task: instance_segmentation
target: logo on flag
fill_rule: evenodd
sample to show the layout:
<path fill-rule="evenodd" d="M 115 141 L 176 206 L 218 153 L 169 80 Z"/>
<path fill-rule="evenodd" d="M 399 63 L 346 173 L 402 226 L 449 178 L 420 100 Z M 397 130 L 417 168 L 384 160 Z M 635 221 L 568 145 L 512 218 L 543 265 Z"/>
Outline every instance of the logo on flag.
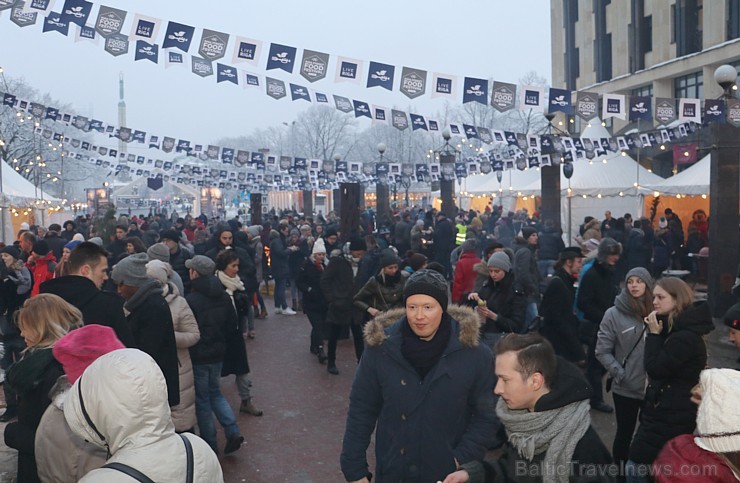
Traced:
<path fill-rule="evenodd" d="M 514 108 L 515 104 L 516 89 L 516 85 L 497 81 L 494 81 L 491 100 L 491 106 L 500 112 L 505 112 Z"/>
<path fill-rule="evenodd" d="M 192 55 L 192 72 L 197 75 L 202 77 L 206 77 L 210 76 L 214 73 L 212 64 L 209 60 L 203 59 Z"/>
<path fill-rule="evenodd" d="M 485 79 L 481 79 L 465 77 L 464 80 L 464 88 L 463 103 L 474 102 L 478 102 L 483 104 L 487 104 L 488 88 L 488 84 Z"/>
<path fill-rule="evenodd" d="M 149 60 L 155 63 L 158 63 L 158 45 L 154 44 L 150 44 L 142 40 L 138 40 L 136 46 L 135 60 Z"/>
<path fill-rule="evenodd" d="M 367 84 L 367 88 L 378 86 L 392 91 L 393 80 L 395 67 L 394 66 L 371 61 L 370 63 Z"/>
<path fill-rule="evenodd" d="M 127 12 L 122 10 L 101 5 L 95 25 L 95 29 L 101 36 L 106 37 L 111 35 L 120 33 L 126 17 Z"/>
<path fill-rule="evenodd" d="M 452 94 L 452 89 L 453 83 L 452 79 L 440 77 L 437 77 L 435 85 L 435 93 L 439 94 L 450 95 Z"/>
<path fill-rule="evenodd" d="M 85 25 L 92 8 L 92 3 L 85 0 L 65 0 L 64 8 L 62 10 L 62 21 L 74 23 L 81 27 Z"/>
<path fill-rule="evenodd" d="M 400 89 L 403 94 L 412 99 L 420 96 L 425 93 L 427 72 L 423 70 L 406 67 L 403 66 Z"/>
<path fill-rule="evenodd" d="M 336 108 L 341 111 L 347 113 L 351 112 L 354 110 L 353 106 L 351 102 L 348 98 L 336 95 L 333 95 L 334 99 Z"/>
<path fill-rule="evenodd" d="M 283 81 L 277 79 L 266 77 L 266 91 L 267 95 L 277 100 L 287 96 L 285 84 Z"/>
<path fill-rule="evenodd" d="M 218 63 L 217 66 L 217 83 L 226 81 L 231 83 L 238 84 L 238 76 L 235 68 L 231 66 Z"/>
<path fill-rule="evenodd" d="M 408 128 L 409 122 L 406 113 L 403 111 L 395 110 L 391 110 L 392 118 L 392 125 L 400 130 L 404 130 Z"/>
<path fill-rule="evenodd" d="M 292 74 L 296 51 L 295 47 L 286 46 L 278 44 L 271 43 L 266 70 L 280 69 Z"/>
<path fill-rule="evenodd" d="M 355 117 L 366 117 L 371 118 L 371 112 L 368 104 L 364 102 L 360 101 L 353 100 L 353 108 L 354 106 Z"/>
<path fill-rule="evenodd" d="M 198 52 L 204 59 L 217 60 L 224 57 L 229 38 L 228 34 L 223 33 L 207 29 L 203 29 L 203 32 Z"/>
<path fill-rule="evenodd" d="M 56 31 L 66 36 L 68 33 L 69 26 L 68 22 L 62 19 L 61 14 L 53 12 L 45 18 L 43 28 L 43 32 Z"/>
<path fill-rule="evenodd" d="M 136 25 L 135 30 L 135 36 L 140 37 L 151 39 L 153 38 L 156 26 L 155 23 L 144 19 L 139 19 Z"/>
<path fill-rule="evenodd" d="M 165 39 L 162 45 L 162 48 L 176 48 L 187 53 L 189 49 L 194 33 L 194 27 L 189 26 L 170 21 L 168 24 L 167 30 L 165 34 Z"/>
<path fill-rule="evenodd" d="M 353 62 L 345 61 L 341 61 L 339 71 L 339 77 L 346 79 L 356 80 L 358 76 L 358 64 Z"/>
<path fill-rule="evenodd" d="M 308 91 L 305 87 L 298 85 L 290 83 L 291 95 L 293 101 L 298 99 L 302 99 L 311 102 L 311 100 L 309 96 Z"/>
<path fill-rule="evenodd" d="M 14 23 L 20 27 L 24 27 L 32 25 L 36 23 L 38 13 L 34 12 L 24 12 L 23 7 L 23 2 L 18 2 L 15 7 L 12 8 L 10 16 L 10 20 Z"/>
<path fill-rule="evenodd" d="M 675 102 L 673 99 L 661 98 L 657 98 L 656 100 L 655 117 L 660 123 L 665 124 L 669 123 L 677 119 L 677 114 L 675 106 Z"/>
<path fill-rule="evenodd" d="M 727 101 L 726 112 L 726 121 L 736 127 L 740 127 L 740 99 L 731 99 Z"/>
<path fill-rule="evenodd" d="M 598 112 L 598 95 L 590 92 L 578 92 L 576 102 L 576 114 L 587 122 L 597 116 Z"/>
<path fill-rule="evenodd" d="M 112 34 L 107 37 L 105 41 L 105 45 L 104 50 L 114 56 L 119 56 L 127 53 L 129 48 L 129 44 L 128 37 L 124 35 L 120 34 Z"/>
<path fill-rule="evenodd" d="M 310 82 L 315 82 L 326 77 L 326 75 L 329 59 L 329 54 L 308 50 L 304 50 L 302 64 L 301 63 L 300 75 Z"/>
<path fill-rule="evenodd" d="M 317 103 L 328 103 L 328 98 L 325 94 L 316 92 L 315 94 Z"/>

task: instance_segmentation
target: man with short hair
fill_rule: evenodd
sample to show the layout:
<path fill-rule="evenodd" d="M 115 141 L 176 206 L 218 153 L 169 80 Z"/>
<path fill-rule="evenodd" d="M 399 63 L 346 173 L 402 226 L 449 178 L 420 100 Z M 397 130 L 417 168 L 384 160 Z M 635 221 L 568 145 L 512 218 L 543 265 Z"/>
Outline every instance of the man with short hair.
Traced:
<path fill-rule="evenodd" d="M 31 254 L 34 244 L 37 240 L 36 235 L 29 231 L 25 231 L 19 235 L 18 244 L 21 251 L 20 259 L 25 263 L 28 259 Z"/>
<path fill-rule="evenodd" d="M 506 451 L 495 461 L 473 461 L 461 465 L 462 470 L 447 476 L 445 483 L 512 481 L 612 481 L 608 471 L 603 477 L 595 470 L 604 469 L 612 462 L 610 454 L 591 425 L 589 406 L 590 388 L 578 367 L 555 355 L 552 345 L 536 333 L 509 334 L 498 341 L 495 347 L 495 369 L 497 380 L 494 393 L 500 397 L 496 410 L 508 437 Z"/>
<path fill-rule="evenodd" d="M 190 285 L 189 272 L 186 266 L 186 261 L 193 257 L 189 251 L 182 249 L 180 243 L 180 233 L 173 229 L 163 231 L 160 235 L 160 243 L 164 244 L 169 250 L 169 262 L 174 272 L 178 274 L 182 282 L 184 289 L 183 297 L 190 291 Z"/>
<path fill-rule="evenodd" d="M 68 241 L 60 236 L 61 230 L 61 225 L 54 223 L 49 225 L 49 229 L 43 238 L 47 243 L 50 249 L 54 254 L 56 260 L 62 260 L 63 249 L 67 242 Z"/>
<path fill-rule="evenodd" d="M 124 241 L 127 235 L 127 227 L 124 225 L 117 225 L 115 228 L 115 239 L 109 243 L 106 248 L 109 253 L 109 266 L 112 266 L 117 261 L 121 254 L 126 253 L 126 244 Z"/>
<path fill-rule="evenodd" d="M 95 324 L 112 327 L 120 341 L 128 347 L 136 347 L 131 331 L 125 317 L 123 308 L 124 300 L 116 293 L 101 290 L 104 282 L 108 279 L 107 268 L 107 260 L 109 253 L 101 247 L 91 242 L 83 242 L 72 250 L 67 263 L 70 270 L 70 275 L 55 278 L 42 283 L 40 287 L 40 293 L 49 293 L 57 295 L 81 311 L 84 325 Z"/>
<path fill-rule="evenodd" d="M 532 322 L 538 315 L 537 307 L 540 301 L 540 274 L 537 264 L 537 251 L 539 238 L 536 228 L 529 226 L 525 226 L 521 228 L 522 237 L 516 236 L 513 247 L 515 253 L 513 267 L 515 279 L 523 288 L 527 296 L 528 302 L 527 309 L 525 315 L 525 327 L 529 327 Z"/>

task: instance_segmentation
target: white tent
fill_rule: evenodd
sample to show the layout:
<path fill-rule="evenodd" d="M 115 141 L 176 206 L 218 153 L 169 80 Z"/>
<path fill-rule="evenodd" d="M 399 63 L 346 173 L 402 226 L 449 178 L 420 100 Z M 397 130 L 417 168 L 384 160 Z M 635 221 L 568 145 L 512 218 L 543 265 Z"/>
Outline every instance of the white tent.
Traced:
<path fill-rule="evenodd" d="M 11 215 L 9 209 L 12 206 L 29 206 L 33 205 L 35 211 L 35 217 L 38 223 L 46 223 L 45 210 L 47 206 L 35 205 L 33 204 L 38 200 L 42 199 L 57 204 L 60 200 L 51 196 L 39 189 L 13 169 L 10 165 L 1 160 L 0 165 L 2 182 L 0 185 L 0 240 L 6 243 L 10 243 L 15 240 L 15 234 Z"/>
<path fill-rule="evenodd" d="M 683 171 L 669 178 L 663 180 L 655 184 L 646 185 L 646 187 L 665 195 L 690 195 L 692 196 L 709 194 L 710 170 L 711 155 L 707 155 L 702 159 Z"/>
<path fill-rule="evenodd" d="M 515 169 L 502 171 L 502 180 L 500 184 L 495 172 L 484 174 L 479 174 L 467 177 L 463 183 L 462 190 L 473 195 L 482 195 L 496 193 L 501 189 L 511 191 L 518 191 L 522 188 L 529 185 L 536 180 L 540 180 L 541 174 L 540 169 L 527 169 L 522 171 Z"/>

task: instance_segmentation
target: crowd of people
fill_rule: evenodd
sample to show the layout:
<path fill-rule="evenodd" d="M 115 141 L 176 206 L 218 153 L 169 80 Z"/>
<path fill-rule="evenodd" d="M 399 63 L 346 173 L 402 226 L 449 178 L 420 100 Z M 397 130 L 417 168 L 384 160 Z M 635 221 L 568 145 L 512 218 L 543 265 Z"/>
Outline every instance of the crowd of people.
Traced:
<path fill-rule="evenodd" d="M 396 212 L 388 225 L 376 226 L 373 210 L 363 211 L 360 226 L 345 234 L 335 213 L 308 217 L 294 211 L 270 212 L 262 224 L 178 215 L 121 216 L 103 232 L 86 217 L 47 227 L 23 226 L 14 244 L 0 248 L 0 327 L 4 345 L 5 395 L 5 443 L 19 451 L 18 481 L 97 481 L 116 472 L 138 471 L 157 481 L 175 480 L 195 458 L 195 474 L 210 482 L 223 479 L 216 455 L 235 453 L 245 441 L 233 412 L 221 389 L 221 377 L 234 375 L 242 413 L 262 416 L 253 399 L 245 340 L 258 337 L 254 320 L 270 317 L 264 298 L 273 295 L 273 314 L 295 316 L 302 311 L 310 324 L 309 350 L 330 375 L 337 375 L 337 341 L 350 336 L 357 362 L 340 462 L 346 481 L 369 481 L 372 475 L 365 453 L 375 430 L 377 481 L 613 481 L 645 481 L 661 461 L 687 457 L 685 436 L 699 430 L 695 451 L 713 452 L 720 471 L 738 474 L 738 428 L 733 419 L 717 423 L 719 407 L 710 408 L 702 429 L 702 412 L 717 391 L 740 395 L 735 376 L 704 376 L 707 359 L 705 337 L 714 327 L 706 302 L 696 301 L 692 289 L 679 278 L 662 276 L 665 270 L 690 267 L 689 256 L 707 245 L 707 215 L 696 212 L 685 240 L 680 219 L 668 209 L 654 227 L 648 218 L 585 219 L 576 245 L 566 247 L 557 224 L 525 211 L 504 213 L 500 207 L 458 213 L 453 219 L 438 210 L 414 208 Z M 617 433 L 609 451 L 590 425 L 590 410 L 615 414 Z M 137 455 L 136 447 L 155 443 L 183 465 L 161 469 L 153 455 Z M 80 457 L 60 465 L 48 448 L 66 444 Z M 740 348 L 737 305 L 725 316 L 732 341 Z M 225 432 L 226 444 L 219 449 L 214 416 Z M 596 468 L 618 468 L 602 477 L 587 477 Z M 497 460 L 485 460 L 487 449 L 503 448 Z M 614 407 L 604 401 L 604 391 L 612 391 Z M 105 405 L 89 401 L 106 393 Z"/>

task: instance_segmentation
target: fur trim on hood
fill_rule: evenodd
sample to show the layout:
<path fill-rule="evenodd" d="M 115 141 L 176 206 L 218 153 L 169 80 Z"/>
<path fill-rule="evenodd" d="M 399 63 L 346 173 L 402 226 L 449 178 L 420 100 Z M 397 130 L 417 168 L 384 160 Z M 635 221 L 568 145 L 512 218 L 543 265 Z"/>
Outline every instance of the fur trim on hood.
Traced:
<path fill-rule="evenodd" d="M 476 273 L 477 275 L 481 275 L 487 277 L 489 276 L 489 271 L 488 266 L 486 262 L 481 261 L 475 264 L 474 263 L 473 269 Z"/>
<path fill-rule="evenodd" d="M 479 343 L 481 322 L 476 312 L 471 308 L 454 304 L 450 304 L 447 309 L 447 313 L 455 320 L 459 323 L 459 339 L 462 345 L 469 347 L 476 347 Z M 365 341 L 370 346 L 380 346 L 388 338 L 388 334 L 384 330 L 406 315 L 405 308 L 397 308 L 379 314 L 365 325 L 363 332 Z"/>

